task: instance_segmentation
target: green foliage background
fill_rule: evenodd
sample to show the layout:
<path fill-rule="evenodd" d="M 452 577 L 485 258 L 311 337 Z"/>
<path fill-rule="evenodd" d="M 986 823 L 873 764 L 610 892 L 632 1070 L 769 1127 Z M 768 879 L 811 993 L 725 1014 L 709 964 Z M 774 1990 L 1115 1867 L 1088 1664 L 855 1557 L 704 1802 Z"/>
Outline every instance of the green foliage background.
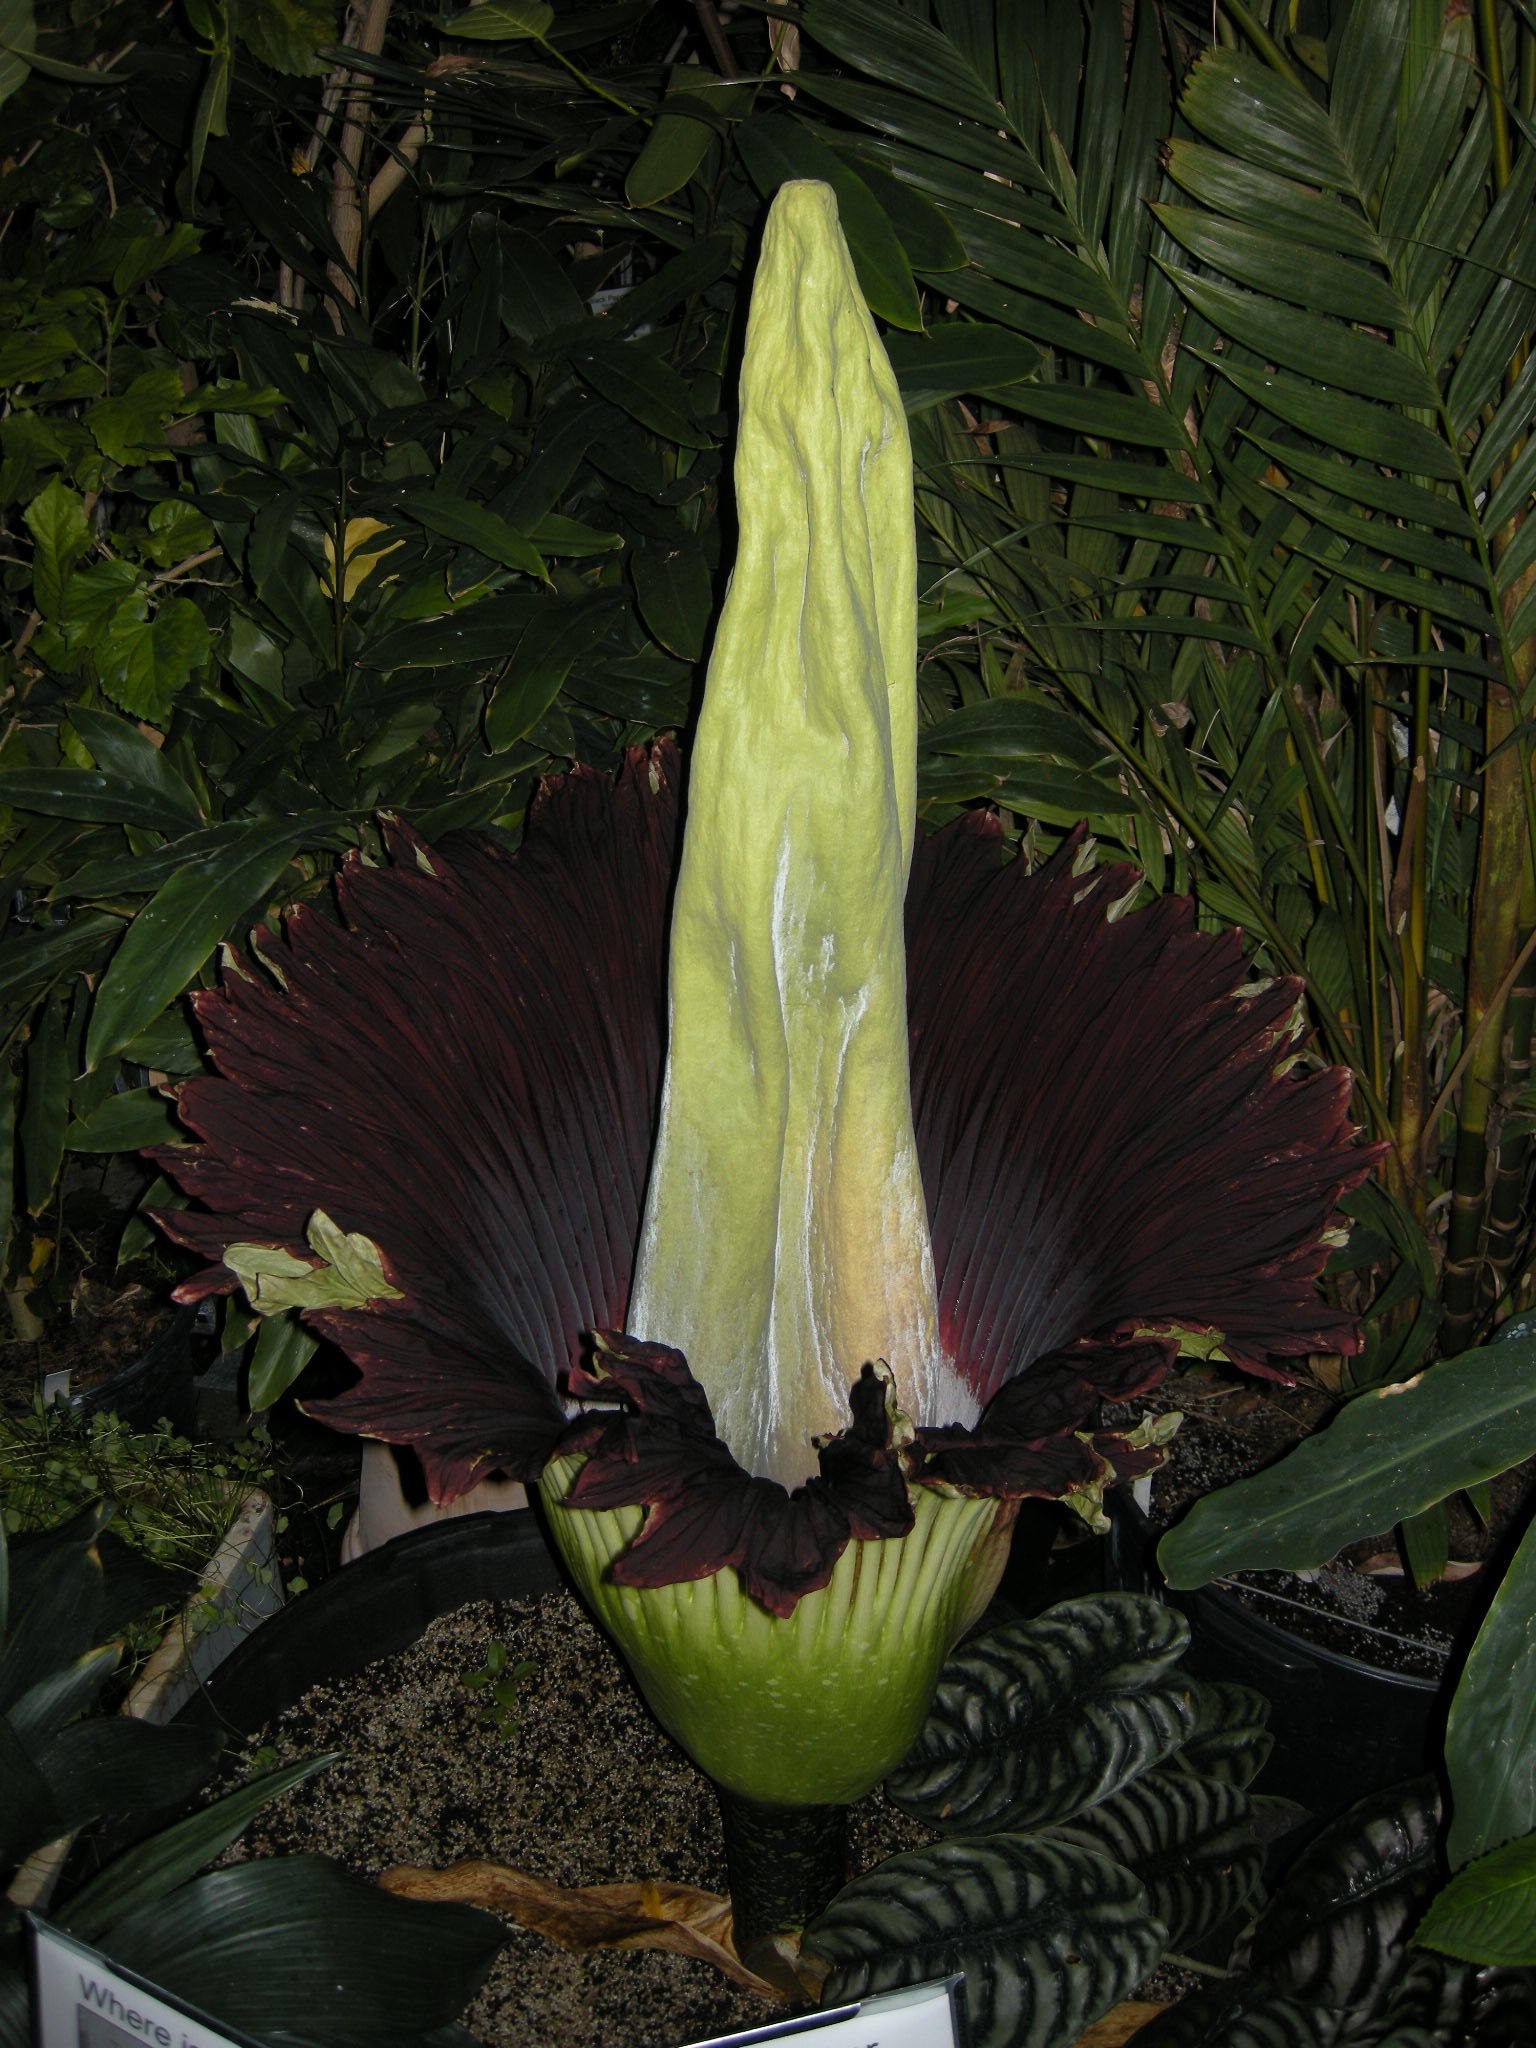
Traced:
<path fill-rule="evenodd" d="M 25 137 L 0 180 L 3 572 L 11 621 L 0 766 L 9 908 L 0 950 L 0 1193 L 15 1272 L 49 1213 L 66 1153 L 132 1149 L 171 1133 L 158 1083 L 198 1064 L 183 992 L 212 976 L 220 943 L 324 885 L 342 850 L 373 847 L 381 808 L 426 830 L 518 825 L 537 775 L 688 725 L 729 550 L 728 446 L 740 299 L 767 197 L 790 175 L 829 180 L 910 410 L 920 477 L 922 805 L 930 823 L 989 800 L 1031 859 L 1086 817 L 1101 851 L 1247 932 L 1257 971 L 1300 978 L 1323 1055 L 1352 1069 L 1358 1119 L 1390 1144 L 1335 1279 L 1370 1319 L 1360 1381 L 1397 1377 L 1479 1339 L 1526 1292 L 1531 944 L 1532 445 L 1532 35 L 1515 0 L 1470 16 L 1416 0 L 1322 0 L 1206 21 L 1064 0 L 810 0 L 769 13 L 640 0 L 597 6 L 494 0 L 441 17 L 375 0 L 344 26 L 315 5 L 194 6 L 173 35 L 128 4 L 66 22 L 10 1 L 5 112 Z"/>

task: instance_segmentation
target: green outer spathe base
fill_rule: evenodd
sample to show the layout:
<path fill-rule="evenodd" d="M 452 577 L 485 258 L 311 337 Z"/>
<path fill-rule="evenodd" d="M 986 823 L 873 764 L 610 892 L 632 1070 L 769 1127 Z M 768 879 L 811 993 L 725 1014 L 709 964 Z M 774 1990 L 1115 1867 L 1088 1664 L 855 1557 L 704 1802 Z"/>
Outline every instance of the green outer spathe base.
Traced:
<path fill-rule="evenodd" d="M 614 1585 L 608 1569 L 639 1531 L 645 1510 L 590 1511 L 561 1505 L 581 1461 L 553 1460 L 540 1482 L 552 1534 L 583 1595 L 626 1659 L 656 1718 L 712 1780 L 745 1798 L 770 1805 L 849 1804 L 883 1780 L 907 1752 L 924 1721 L 943 1659 L 988 1603 L 1006 1561 L 1013 1510 L 997 1500 L 944 1496 L 927 1487 L 913 1488 L 914 1528 L 905 1538 L 849 1543 L 826 1587 L 801 1599 L 791 1616 L 777 1619 L 743 1593 L 734 1568 L 659 1589 Z"/>

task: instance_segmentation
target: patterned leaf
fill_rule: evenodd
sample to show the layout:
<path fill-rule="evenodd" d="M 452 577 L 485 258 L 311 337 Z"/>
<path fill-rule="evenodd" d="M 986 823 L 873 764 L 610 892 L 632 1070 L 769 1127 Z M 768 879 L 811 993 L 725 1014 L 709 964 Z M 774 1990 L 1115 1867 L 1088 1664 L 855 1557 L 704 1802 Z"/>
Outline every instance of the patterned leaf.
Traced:
<path fill-rule="evenodd" d="M 1400 1972 L 1408 1939 L 1436 1880 L 1435 1841 L 1439 1812 L 1432 1781 L 1423 1780 L 1374 1795 L 1349 1810 L 1298 1858 L 1258 1924 L 1252 1944 L 1252 1966 L 1284 1994 L 1331 2008 L 1364 2011 L 1380 2010 Z"/>
<path fill-rule="evenodd" d="M 908 1813 L 945 1831 L 1001 1831 L 1063 1822 L 1114 1792 L 1178 1748 L 1193 1720 L 1189 1683 L 1170 1675 L 1188 1640 L 1187 1625 L 1176 1612 L 1140 1595 L 1112 1594 L 1062 1603 L 1043 1616 L 997 1628 L 960 1649 L 944 1667 L 928 1721 L 902 1768 L 887 1781 L 887 1794 Z"/>
<path fill-rule="evenodd" d="M 1205 1937 L 1249 1898 L 1263 1873 L 1264 1848 L 1255 1835 L 1251 1805 L 1243 1790 L 1169 1766 L 1147 1772 L 1109 1799 L 1049 1831 L 1053 1838 L 1098 1851 L 1133 1873 L 1145 1886 L 1151 1913 L 1167 1927 L 1168 1946 L 1182 1950 Z"/>
<path fill-rule="evenodd" d="M 1272 1751 L 1275 1741 L 1268 1731 L 1270 1705 L 1263 1695 L 1249 1687 L 1227 1682 L 1197 1682 L 1192 1686 L 1196 1720 L 1194 1733 L 1179 1753 L 1180 1766 L 1238 1788 L 1246 1788 L 1260 1774 Z"/>
<path fill-rule="evenodd" d="M 957 1839 L 892 1857 L 846 1888 L 806 1931 L 805 1946 L 835 1965 L 822 1994 L 828 2006 L 963 1970 L 971 2048 L 1063 2048 L 1143 1979 L 1163 1953 L 1163 1928 L 1150 1917 L 1142 1888 L 1127 1871 L 1084 1849 L 1013 1833 L 980 1839 Z"/>

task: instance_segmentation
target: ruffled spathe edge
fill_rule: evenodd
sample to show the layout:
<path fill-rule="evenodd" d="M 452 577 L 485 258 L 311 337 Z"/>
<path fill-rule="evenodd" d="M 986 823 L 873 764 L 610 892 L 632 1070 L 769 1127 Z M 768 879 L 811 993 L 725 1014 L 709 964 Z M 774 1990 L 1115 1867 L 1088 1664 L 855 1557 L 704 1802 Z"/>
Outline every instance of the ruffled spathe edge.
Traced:
<path fill-rule="evenodd" d="M 592 1360 L 583 1333 L 623 1328 L 664 1062 L 667 901 L 678 841 L 678 756 L 665 745 L 632 752 L 617 779 L 579 769 L 544 786 L 518 850 L 468 834 L 429 849 L 405 827 L 391 827 L 386 866 L 351 857 L 336 885 L 340 922 L 301 908 L 260 945 L 265 975 L 237 962 L 195 1003 L 216 1071 L 181 1088 L 180 1118 L 199 1142 L 153 1155 L 199 1206 L 161 1216 L 167 1232 L 211 1261 L 181 1296 L 233 1290 L 228 1248 L 252 1242 L 303 1256 L 316 1210 L 369 1241 L 397 1298 L 304 1312 L 360 1369 L 357 1386 L 309 1408 L 335 1427 L 416 1447 L 434 1499 L 449 1500 L 495 1470 L 532 1480 L 566 1442 L 584 1445 L 586 1498 L 614 1502 L 627 1489 L 650 1513 L 623 1569 L 685 1578 L 730 1564 L 774 1612 L 826 1577 L 842 1545 L 904 1527 L 913 1484 L 1008 1497 L 1061 1494 L 1090 1504 L 1109 1473 L 1145 1469 L 1151 1449 L 1092 1428 L 1096 1401 L 1148 1389 L 1168 1367 L 1179 1329 L 1203 1330 L 1250 1371 L 1314 1349 L 1353 1349 L 1357 1333 L 1317 1289 L 1337 1199 L 1373 1162 L 1346 1118 L 1348 1075 L 1295 1062 L 1295 987 L 1248 984 L 1238 940 L 1198 934 L 1190 904 L 1166 899 L 1110 923 L 1129 871 L 1079 873 L 1076 841 L 1034 874 L 1002 861 L 997 821 L 975 815 L 917 844 L 906 908 L 913 1121 L 932 1228 L 942 1343 L 984 1408 L 978 1427 L 883 1435 L 887 1395 L 877 1372 L 853 1383 L 853 1426 L 822 1447 L 818 1477 L 793 1496 L 735 1465 L 678 1354 L 616 1337 Z M 564 1396 L 601 1394 L 625 1406 L 570 1423 Z"/>

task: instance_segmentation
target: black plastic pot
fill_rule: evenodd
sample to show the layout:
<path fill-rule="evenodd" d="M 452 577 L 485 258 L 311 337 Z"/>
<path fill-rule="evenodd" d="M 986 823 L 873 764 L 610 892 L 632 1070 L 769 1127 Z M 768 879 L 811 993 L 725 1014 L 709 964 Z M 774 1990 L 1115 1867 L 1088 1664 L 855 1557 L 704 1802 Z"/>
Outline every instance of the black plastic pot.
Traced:
<path fill-rule="evenodd" d="M 214 1721 L 236 1737 L 250 1736 L 314 1685 L 349 1677 L 377 1658 L 397 1653 L 416 1641 L 434 1620 L 470 1601 L 535 1596 L 558 1588 L 563 1577 L 531 1511 L 461 1517 L 409 1534 L 347 1566 L 267 1619 L 231 1654 L 177 1718 L 182 1722 Z"/>
<path fill-rule="evenodd" d="M 1106 1548 L 1106 1580 L 1113 1589 L 1156 1592 L 1187 1615 L 1193 1636 L 1182 1667 L 1197 1677 L 1248 1684 L 1270 1700 L 1274 1751 L 1255 1790 L 1296 1801 L 1320 1818 L 1327 1819 L 1369 1793 L 1418 1775 L 1431 1765 L 1439 1749 L 1441 1686 L 1429 1678 L 1382 1669 L 1314 1642 L 1248 1608 L 1224 1588 L 1207 1586 L 1190 1593 L 1165 1589 L 1155 1564 L 1155 1535 L 1145 1514 L 1123 1493 L 1110 1502 L 1111 1533 Z"/>
<path fill-rule="evenodd" d="M 196 1414 L 195 1380 L 197 1307 L 180 1308 L 169 1326 L 138 1358 L 98 1385 L 69 1398 L 68 1407 L 84 1415 L 115 1413 L 135 1430 L 149 1429 L 164 1417 L 183 1435 L 192 1432 Z"/>

